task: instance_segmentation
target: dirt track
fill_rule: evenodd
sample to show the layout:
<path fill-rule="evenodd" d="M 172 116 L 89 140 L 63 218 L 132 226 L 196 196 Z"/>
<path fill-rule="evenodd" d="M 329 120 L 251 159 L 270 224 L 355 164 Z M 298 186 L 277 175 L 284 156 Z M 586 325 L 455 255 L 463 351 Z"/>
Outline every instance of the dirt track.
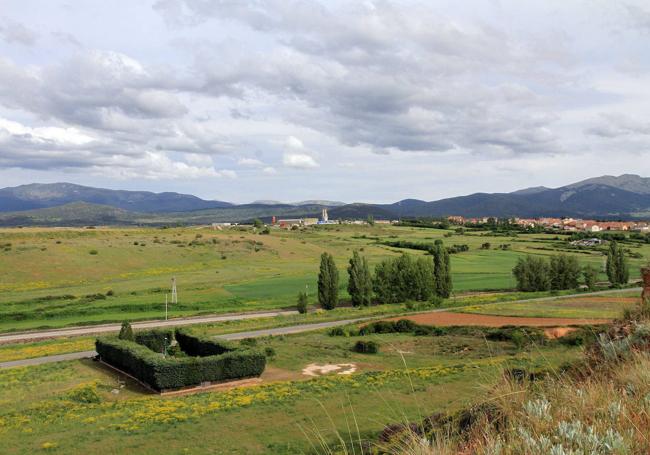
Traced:
<path fill-rule="evenodd" d="M 409 319 L 419 324 L 441 326 L 476 326 L 499 327 L 511 325 L 516 326 L 526 326 L 549 327 L 574 325 L 603 324 L 611 321 L 606 319 L 553 318 L 525 317 L 496 316 L 492 315 L 446 312 L 432 312 L 402 317 L 390 318 L 389 320 Z"/>

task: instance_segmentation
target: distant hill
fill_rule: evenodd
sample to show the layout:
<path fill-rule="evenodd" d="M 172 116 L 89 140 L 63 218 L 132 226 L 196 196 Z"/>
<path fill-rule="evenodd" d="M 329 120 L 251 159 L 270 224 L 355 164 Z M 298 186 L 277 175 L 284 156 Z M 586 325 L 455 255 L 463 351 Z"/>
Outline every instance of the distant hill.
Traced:
<path fill-rule="evenodd" d="M 0 213 L 0 226 L 28 226 L 32 225 L 45 226 L 76 226 L 99 225 L 128 225 L 137 224 L 137 214 L 118 208 L 82 202 L 75 202 L 60 206 L 16 212 L 10 212 Z"/>
<path fill-rule="evenodd" d="M 59 206 L 77 202 L 83 202 L 104 205 L 131 211 L 142 212 L 159 212 L 188 211 L 212 208 L 221 208 L 233 206 L 229 203 L 220 201 L 209 201 L 201 199 L 195 196 L 171 192 L 157 193 L 142 191 L 131 191 L 96 188 L 67 183 L 40 184 L 36 183 L 14 187 L 0 189 L 0 212 L 19 211 Z"/>
<path fill-rule="evenodd" d="M 504 217 L 572 217 L 606 219 L 619 219 L 650 218 L 650 179 L 628 174 L 619 176 L 602 176 L 557 188 L 535 187 L 508 193 L 480 193 L 428 202 L 416 199 L 407 199 L 390 204 L 341 204 L 331 201 L 317 200 L 286 204 L 275 201 L 259 201 L 255 203 L 236 205 L 225 202 L 204 200 L 194 196 L 175 193 L 158 193 L 99 189 L 70 184 L 33 184 L 0 190 L 0 225 L 8 226 L 25 225 L 126 225 L 205 224 L 213 222 L 246 222 L 258 218 L 268 221 L 273 217 L 318 217 L 324 207 L 328 209 L 330 219 L 364 219 L 371 215 L 378 219 L 398 219 L 404 217 L 438 217 L 452 215 L 471 217 L 487 216 Z"/>
<path fill-rule="evenodd" d="M 606 176 L 586 180 L 554 189 L 543 187 L 530 188 L 509 193 L 476 193 L 471 195 L 449 198 L 431 202 L 407 200 L 388 205 L 383 207 L 395 213 L 399 212 L 403 216 L 438 216 L 453 215 L 470 216 L 525 217 L 558 216 L 592 218 L 633 218 L 647 216 L 650 211 L 650 179 L 627 174 L 618 177 Z"/>

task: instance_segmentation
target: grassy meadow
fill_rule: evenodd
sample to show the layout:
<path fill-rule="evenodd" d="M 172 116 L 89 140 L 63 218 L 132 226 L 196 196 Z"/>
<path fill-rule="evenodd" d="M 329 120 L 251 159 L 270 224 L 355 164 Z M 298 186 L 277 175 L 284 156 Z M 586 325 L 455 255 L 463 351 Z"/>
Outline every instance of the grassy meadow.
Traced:
<path fill-rule="evenodd" d="M 337 433 L 347 438 L 369 440 L 388 423 L 421 418 L 434 412 L 455 410 L 488 393 L 490 386 L 500 379 L 502 368 L 509 366 L 548 369 L 579 355 L 579 349 L 560 346 L 532 346 L 520 348 L 507 341 L 488 341 L 479 333 L 452 334 L 436 337 L 407 334 L 388 334 L 367 336 L 381 345 L 381 353 L 374 355 L 353 353 L 350 348 L 356 338 L 330 336 L 325 332 L 260 339 L 257 346 L 273 349 L 262 385 L 187 396 L 163 398 L 153 396 L 99 364 L 88 360 L 0 370 L 0 435 L 3 441 L 3 453 L 172 453 L 254 453 L 279 454 L 312 452 L 322 437 L 330 447 L 338 444 Z M 309 378 L 301 370 L 311 363 L 322 364 L 354 364 L 358 370 L 352 375 L 331 374 Z"/>
<path fill-rule="evenodd" d="M 446 230 L 385 226 L 331 225 L 292 231 L 272 230 L 270 235 L 261 235 L 248 228 L 235 228 L 218 231 L 207 228 L 98 228 L 94 229 L 42 228 L 0 229 L 0 268 L 4 273 L 0 275 L 0 331 L 22 330 L 116 321 L 159 318 L 163 316 L 165 293 L 169 292 L 171 276 L 176 276 L 180 303 L 169 308 L 171 317 L 209 313 L 250 311 L 294 307 L 297 292 L 306 289 L 314 302 L 320 253 L 327 251 L 334 255 L 341 273 L 341 289 L 344 299 L 346 282 L 345 266 L 353 250 L 362 250 L 372 266 L 384 258 L 405 251 L 415 254 L 425 254 L 420 251 L 403 249 L 382 245 L 382 241 L 404 240 L 429 243 L 442 238 L 447 245 L 468 244 L 469 251 L 451 255 L 455 293 L 459 296 L 476 291 L 507 290 L 516 286 L 511 270 L 518 258 L 526 254 L 550 255 L 562 250 L 576 254 L 582 264 L 590 264 L 602 268 L 602 252 L 566 250 L 566 242 L 546 234 L 523 234 L 513 237 L 494 236 L 478 232 L 459 234 Z M 632 245 L 632 249 L 643 257 L 630 259 L 632 276 L 638 278 L 638 267 L 650 258 L 650 245 Z M 486 242 L 491 242 L 490 250 L 479 248 Z M 499 247 L 505 244 L 510 245 L 505 251 Z"/>
<path fill-rule="evenodd" d="M 492 395 L 506 368 L 523 368 L 555 375 L 561 365 L 581 358 L 583 349 L 553 340 L 544 343 L 488 337 L 485 329 L 454 329 L 441 335 L 374 334 L 363 337 L 381 345 L 379 354 L 359 354 L 350 349 L 358 337 L 329 335 L 327 331 L 261 338 L 255 342 L 269 357 L 260 385 L 182 396 L 160 398 L 97 362 L 80 360 L 0 370 L 0 435 L 3 454 L 27 453 L 260 454 L 322 453 L 342 443 L 352 446 L 374 439 L 388 423 L 416 421 L 437 412 L 455 412 Z M 442 305 L 454 311 L 518 316 L 615 317 L 637 297 L 625 290 L 614 295 L 562 297 L 576 291 L 561 291 L 552 300 L 517 302 L 523 298 L 550 297 L 550 292 L 515 293 L 511 268 L 526 253 L 547 256 L 561 251 L 576 255 L 581 263 L 603 268 L 602 250 L 570 250 L 562 237 L 534 233 L 505 237 L 476 232 L 461 234 L 446 230 L 383 226 L 335 225 L 261 235 L 248 228 L 224 229 L 192 228 L 0 229 L 0 332 L 113 321 L 161 318 L 172 275 L 178 279 L 179 304 L 169 308 L 171 316 L 293 308 L 298 291 L 307 289 L 313 306 L 320 253 L 332 252 L 341 272 L 341 296 L 346 299 L 346 264 L 353 250 L 361 250 L 372 267 L 384 258 L 407 252 L 421 256 L 422 251 L 387 246 L 383 242 L 406 241 L 431 243 L 442 238 L 446 245 L 468 244 L 469 251 L 451 255 L 455 294 Z M 419 310 L 408 303 L 360 308 L 340 307 L 332 311 L 196 325 L 193 330 L 213 335 L 334 320 L 397 315 Z M 93 337 L 78 337 L 0 346 L 0 362 L 93 349 Z M 628 245 L 641 258 L 629 258 L 632 277 L 638 277 L 638 267 L 650 258 L 650 245 Z M 339 366 L 329 374 L 306 375 L 305 367 Z M 337 374 L 354 365 L 352 374 Z"/>

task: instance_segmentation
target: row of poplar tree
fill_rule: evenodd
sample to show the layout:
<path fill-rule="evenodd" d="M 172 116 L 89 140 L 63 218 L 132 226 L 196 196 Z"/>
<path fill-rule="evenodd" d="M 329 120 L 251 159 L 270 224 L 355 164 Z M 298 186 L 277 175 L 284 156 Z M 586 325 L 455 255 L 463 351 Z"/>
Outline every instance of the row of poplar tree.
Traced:
<path fill-rule="evenodd" d="M 430 256 L 414 257 L 407 254 L 384 260 L 375 267 L 374 276 L 371 274 L 367 259 L 355 250 L 347 268 L 349 277 L 347 289 L 353 306 L 368 306 L 375 300 L 381 303 L 396 303 L 408 301 L 428 301 L 438 298 L 448 298 L 452 291 L 452 284 L 449 254 L 441 241 L 437 241 Z M 321 256 L 320 270 L 318 278 L 318 302 L 325 309 L 334 309 L 339 301 L 339 273 L 332 254 L 324 253 Z M 299 310 L 302 304 L 306 306 L 306 295 L 300 294 L 299 299 Z"/>
<path fill-rule="evenodd" d="M 512 271 L 517 281 L 517 288 L 522 291 L 540 291 L 574 289 L 578 287 L 580 278 L 582 275 L 584 284 L 591 290 L 595 289 L 599 271 L 591 265 L 581 268 L 576 257 L 564 254 L 552 255 L 548 261 L 542 257 L 528 255 L 524 258 L 520 258 Z M 607 256 L 606 271 L 610 283 L 614 286 L 619 286 L 627 284 L 629 280 L 629 268 L 624 249 L 615 242 L 611 240 Z"/>

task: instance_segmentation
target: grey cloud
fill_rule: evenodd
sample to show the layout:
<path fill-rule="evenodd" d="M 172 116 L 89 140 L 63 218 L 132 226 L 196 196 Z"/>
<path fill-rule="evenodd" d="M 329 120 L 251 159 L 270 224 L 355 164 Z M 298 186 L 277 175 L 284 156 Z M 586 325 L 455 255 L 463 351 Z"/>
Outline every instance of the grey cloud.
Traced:
<path fill-rule="evenodd" d="M 442 20 L 429 10 L 420 8 L 396 8 L 385 2 L 369 6 L 349 6 L 345 11 L 331 11 L 314 1 L 250 2 L 167 0 L 157 4 L 158 11 L 196 17 L 194 23 L 209 19 L 237 21 L 265 34 L 275 44 L 271 52 L 226 54 L 202 50 L 197 58 L 197 72 L 205 77 L 201 90 L 216 96 L 232 96 L 246 100 L 247 94 L 260 90 L 280 99 L 296 100 L 307 108 L 291 108 L 283 114 L 285 119 L 332 135 L 347 145 L 367 145 L 376 150 L 437 151 L 461 146 L 470 148 L 487 144 L 523 152 L 546 152 L 559 150 L 553 131 L 551 109 L 526 85 L 528 76 L 538 84 L 540 76 L 550 71 L 543 63 L 564 64 L 564 55 L 549 53 L 539 63 L 533 51 L 520 43 L 514 43 L 503 33 L 485 25 L 465 24 Z M 507 85 L 487 82 L 505 78 L 519 82 Z"/>
<path fill-rule="evenodd" d="M 33 46 L 36 42 L 38 38 L 38 34 L 24 25 L 5 17 L 0 17 L 0 37 L 9 44 L 15 43 L 27 46 Z"/>
<path fill-rule="evenodd" d="M 183 116 L 188 110 L 168 87 L 172 79 L 162 72 L 153 72 L 145 68 L 136 61 L 118 53 L 112 52 L 89 51 L 80 53 L 65 62 L 36 70 L 18 67 L 9 61 L 0 59 L 0 103 L 13 108 L 21 108 L 44 117 L 53 117 L 70 123 L 100 128 L 114 112 L 137 118 L 168 118 Z"/>
<path fill-rule="evenodd" d="M 594 124 L 586 129 L 586 133 L 592 135 L 607 138 L 614 138 L 622 136 L 650 136 L 650 122 L 629 117 L 625 115 L 610 115 L 602 114 Z"/>

